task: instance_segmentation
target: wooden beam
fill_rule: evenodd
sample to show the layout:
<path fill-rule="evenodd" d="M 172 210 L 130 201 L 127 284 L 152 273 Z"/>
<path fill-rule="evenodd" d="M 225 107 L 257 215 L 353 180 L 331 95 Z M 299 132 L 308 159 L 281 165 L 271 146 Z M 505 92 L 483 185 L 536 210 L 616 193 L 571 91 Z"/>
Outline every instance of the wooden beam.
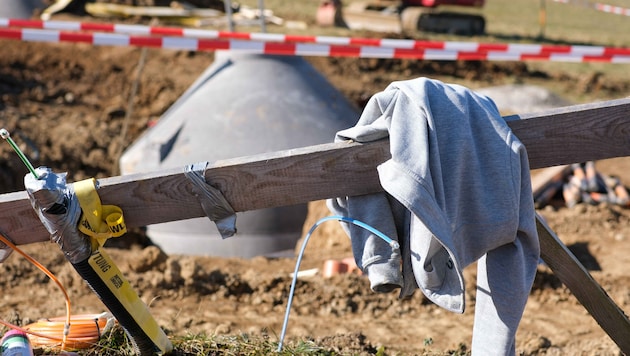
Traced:
<path fill-rule="evenodd" d="M 218 161 L 209 165 L 205 175 L 208 182 L 220 189 L 236 211 L 244 211 L 297 204 L 334 197 L 359 195 L 381 191 L 376 170 L 377 165 L 390 158 L 388 140 L 366 143 L 333 143 Z M 532 114 L 506 117 L 511 128 L 527 148 L 531 169 L 630 155 L 630 98 L 592 104 L 573 106 Z M 181 168 L 177 169 L 99 179 L 99 194 L 104 204 L 118 205 L 123 209 L 128 227 L 136 227 L 205 216 Z M 0 195 L 0 229 L 19 245 L 47 241 L 48 235 L 32 209 L 26 193 L 22 191 Z"/>
<path fill-rule="evenodd" d="M 625 354 L 630 354 L 630 339 L 626 336 L 630 334 L 630 321 L 625 314 L 594 279 L 586 269 L 546 223 L 541 217 L 537 215 L 536 221 L 541 250 L 541 257 L 547 265 L 559 279 L 570 291 Z M 564 174 L 569 167 L 568 165 L 549 167 L 544 171 L 532 177 L 532 192 L 539 192 L 555 174 Z"/>
<path fill-rule="evenodd" d="M 221 190 L 236 212 L 272 207 L 293 205 L 338 196 L 365 194 L 382 190 L 375 169 L 377 163 L 382 162 L 389 156 L 387 141 L 372 144 L 344 143 L 319 145 L 221 161 L 208 165 L 205 176 L 207 181 Z M 118 205 L 123 211 L 128 228 L 205 216 L 197 199 L 192 193 L 191 184 L 184 174 L 184 166 L 180 169 L 173 169 L 143 174 L 134 174 L 100 179 L 98 192 L 103 204 Z M 46 241 L 50 238 L 32 208 L 25 191 L 0 195 L 0 229 L 18 245 Z"/>
<path fill-rule="evenodd" d="M 377 165 L 390 158 L 388 140 L 383 140 L 367 144 L 349 143 L 327 144 L 214 162 L 208 166 L 205 175 L 207 181 L 221 190 L 236 212 L 271 207 L 291 205 L 340 196 L 352 196 L 382 191 L 376 171 Z M 599 103 L 566 107 L 535 114 L 508 116 L 506 120 L 515 134 L 526 145 L 531 168 L 535 169 L 630 155 L 630 98 Z M 129 228 L 205 216 L 191 190 L 191 186 L 182 169 L 114 177 L 99 180 L 99 194 L 104 204 L 113 204 L 122 207 Z M 541 245 L 541 257 L 624 352 L 630 354 L 630 321 L 551 230 L 538 218 L 537 224 Z M 32 209 L 24 191 L 0 195 L 0 231 L 18 244 L 49 241 L 48 235 Z"/>
<path fill-rule="evenodd" d="M 533 196 L 535 197 L 540 194 L 554 182 L 561 180 L 568 175 L 571 171 L 571 165 L 561 165 L 547 168 L 536 174 L 533 173 L 531 183 Z"/>
<path fill-rule="evenodd" d="M 530 164 L 530 168 L 534 169 L 566 164 L 585 162 L 630 155 L 630 99 L 621 99 L 596 103 L 563 107 L 533 114 L 517 115 L 506 117 L 512 130 L 527 148 Z"/>
<path fill-rule="evenodd" d="M 608 295 L 604 289 L 599 285 L 571 252 L 542 219 L 536 217 L 537 229 L 540 241 L 541 257 L 547 265 L 583 306 L 602 328 L 625 354 L 630 354 L 630 321 L 626 315 Z"/>

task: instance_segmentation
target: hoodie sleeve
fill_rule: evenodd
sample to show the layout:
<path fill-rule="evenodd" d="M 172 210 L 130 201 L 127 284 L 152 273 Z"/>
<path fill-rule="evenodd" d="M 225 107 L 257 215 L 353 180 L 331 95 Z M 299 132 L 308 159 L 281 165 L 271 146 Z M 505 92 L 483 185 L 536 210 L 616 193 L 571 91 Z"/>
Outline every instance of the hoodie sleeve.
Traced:
<path fill-rule="evenodd" d="M 376 292 L 389 292 L 397 288 L 402 288 L 403 281 L 400 269 L 401 263 L 401 255 L 398 249 L 393 250 L 389 244 L 367 230 L 352 224 L 341 222 L 342 228 L 350 237 L 353 254 L 358 267 L 368 276 L 371 289 Z M 388 200 L 385 193 L 380 193 L 360 196 L 331 199 L 327 201 L 328 208 L 335 214 L 350 217 L 372 226 L 392 239 L 398 241 L 397 231 Z"/>

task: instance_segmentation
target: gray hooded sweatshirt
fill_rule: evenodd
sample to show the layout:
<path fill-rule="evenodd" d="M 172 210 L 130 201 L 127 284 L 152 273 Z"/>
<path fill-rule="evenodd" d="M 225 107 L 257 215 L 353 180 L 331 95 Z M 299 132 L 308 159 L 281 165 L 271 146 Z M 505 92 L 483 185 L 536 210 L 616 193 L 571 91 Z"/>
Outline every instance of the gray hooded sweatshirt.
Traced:
<path fill-rule="evenodd" d="M 465 308 L 463 268 L 478 260 L 477 288 L 472 346 L 472 353 L 476 355 L 515 355 L 515 336 L 536 272 L 539 256 L 539 247 L 527 154 L 524 145 L 513 134 L 491 99 L 458 85 L 450 85 L 425 78 L 395 82 L 371 98 L 355 126 L 337 133 L 335 141 L 369 142 L 389 137 L 392 158 L 377 167 L 384 193 L 328 200 L 328 208 L 335 214 L 351 217 L 369 224 L 400 243 L 400 250 L 393 250 L 385 241 L 361 228 L 341 222 L 350 237 L 356 262 L 368 276 L 372 290 L 386 292 L 401 287 L 401 297 L 410 296 L 417 287 L 434 303 L 450 311 L 463 313 Z"/>

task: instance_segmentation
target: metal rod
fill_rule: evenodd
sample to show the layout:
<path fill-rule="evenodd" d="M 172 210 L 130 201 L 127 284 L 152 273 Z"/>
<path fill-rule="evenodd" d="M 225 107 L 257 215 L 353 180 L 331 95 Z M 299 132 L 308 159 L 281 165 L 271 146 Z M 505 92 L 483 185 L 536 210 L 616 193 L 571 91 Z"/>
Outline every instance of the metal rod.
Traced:
<path fill-rule="evenodd" d="M 0 128 L 0 136 L 8 142 L 13 149 L 18 155 L 33 176 L 37 179 L 39 179 L 39 177 L 35 171 L 34 167 L 33 166 L 25 155 L 19 148 L 10 136 L 10 134 L 6 129 L 2 128 L 1 130 Z"/>
<path fill-rule="evenodd" d="M 228 26 L 230 32 L 234 32 L 234 24 L 232 15 L 232 11 L 231 0 L 224 0 L 225 10 Z"/>
<path fill-rule="evenodd" d="M 264 0 L 258 0 L 260 14 L 261 28 L 261 32 L 266 32 L 266 25 L 264 9 Z"/>

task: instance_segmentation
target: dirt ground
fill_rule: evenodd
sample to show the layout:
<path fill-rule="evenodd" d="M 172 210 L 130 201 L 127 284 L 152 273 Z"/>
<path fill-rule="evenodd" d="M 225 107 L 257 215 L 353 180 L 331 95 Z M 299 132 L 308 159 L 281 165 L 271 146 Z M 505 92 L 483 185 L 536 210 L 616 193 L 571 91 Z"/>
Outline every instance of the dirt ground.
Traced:
<path fill-rule="evenodd" d="M 151 49 L 146 51 L 146 62 L 140 75 L 137 70 L 143 49 L 130 47 L 96 47 L 78 44 L 51 44 L 1 41 L 0 72 L 0 126 L 8 129 L 36 165 L 45 165 L 68 173 L 69 182 L 89 177 L 103 178 L 117 174 L 117 156 L 182 94 L 213 60 L 213 54 Z M 228 335 L 268 333 L 273 338 L 280 335 L 295 258 L 269 258 L 237 259 L 165 255 L 138 230 L 108 244 L 109 252 L 143 299 L 150 304 L 153 315 L 172 336 L 199 333 Z M 387 354 L 415 354 L 469 349 L 473 324 L 475 271 L 473 266 L 466 269 L 468 310 L 462 315 L 454 314 L 433 305 L 417 293 L 409 300 L 398 300 L 397 294 L 372 294 L 363 275 L 345 274 L 326 279 L 319 274 L 299 279 L 286 338 L 311 338 L 344 354 L 374 354 L 381 345 Z M 508 83 L 560 84 L 569 96 L 590 95 L 612 98 L 628 97 L 628 84 L 598 73 L 579 77 L 568 72 L 550 73 L 530 70 L 525 63 L 475 62 L 430 62 L 366 59 L 308 58 L 338 89 L 359 106 L 392 81 L 426 76 L 481 88 Z M 630 310 L 630 223 L 630 209 L 608 204 L 579 204 L 571 209 L 561 205 L 539 209 L 542 215 L 622 309 Z M 567 289 L 542 263 L 517 336 L 517 353 L 524 355 L 619 355 L 619 349 Z M 16 253 L 0 266 L 0 318 L 25 324 L 40 318 L 65 315 L 65 303 L 54 283 Z M 99 313 L 104 307 L 54 246 L 40 244 L 23 247 L 59 277 L 69 292 L 74 313 Z M 307 249 L 301 269 L 321 268 L 326 260 L 350 257 L 349 241 L 334 222 L 317 229 Z M 27 170 L 6 144 L 0 145 L 0 193 L 23 190 L 22 179 Z M 625 185 L 630 184 L 630 159 L 624 158 L 597 162 L 598 171 L 620 177 Z M 321 202 L 312 202 L 305 229 L 328 213 Z M 128 129 L 124 135 L 124 119 L 133 106 Z M 137 79 L 138 89 L 130 106 L 130 96 Z"/>

